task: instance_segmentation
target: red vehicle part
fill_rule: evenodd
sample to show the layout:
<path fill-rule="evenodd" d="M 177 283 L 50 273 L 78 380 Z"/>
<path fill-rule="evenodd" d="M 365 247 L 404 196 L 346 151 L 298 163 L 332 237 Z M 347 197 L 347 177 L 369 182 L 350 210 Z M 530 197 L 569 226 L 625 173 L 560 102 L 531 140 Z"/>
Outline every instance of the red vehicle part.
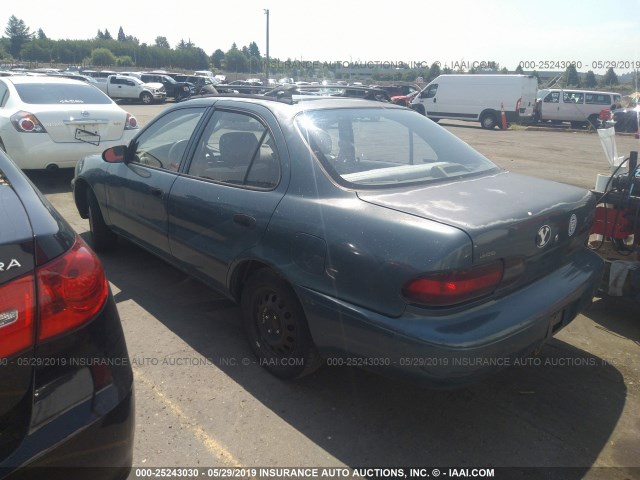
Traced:
<path fill-rule="evenodd" d="M 595 221 L 592 229 L 592 233 L 601 235 L 615 239 L 624 239 L 633 234 L 640 235 L 640 228 L 637 227 L 635 231 L 632 219 L 635 212 L 629 209 L 612 207 L 598 206 L 596 209 Z"/>

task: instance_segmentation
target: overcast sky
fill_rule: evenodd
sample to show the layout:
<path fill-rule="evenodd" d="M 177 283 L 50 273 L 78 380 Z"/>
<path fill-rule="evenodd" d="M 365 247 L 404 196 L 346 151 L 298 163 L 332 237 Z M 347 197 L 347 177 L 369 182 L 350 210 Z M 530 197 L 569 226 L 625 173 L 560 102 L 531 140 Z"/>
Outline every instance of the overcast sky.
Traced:
<path fill-rule="evenodd" d="M 140 42 L 152 45 L 158 36 L 165 36 L 173 48 L 182 40 L 189 40 L 210 55 L 218 48 L 226 52 L 235 41 L 239 48 L 255 40 L 263 56 L 266 52 L 266 8 L 270 13 L 270 55 L 284 60 L 288 58 L 308 61 L 413 62 L 440 63 L 494 61 L 512 70 L 522 61 L 535 62 L 536 70 L 544 70 L 543 61 L 578 61 L 578 71 L 604 73 L 596 62 L 618 61 L 640 63 L 640 0 L 585 0 L 581 1 L 551 0 L 450 0 L 446 1 L 412 0 L 400 1 L 321 0 L 309 2 L 287 0 L 195 1 L 106 0 L 99 2 L 53 0 L 5 1 L 0 18 L 5 28 L 11 14 L 23 20 L 33 33 L 41 28 L 50 39 L 90 39 L 106 29 L 116 38 L 120 26 L 126 35 L 137 37 Z M 615 69 L 619 74 L 631 69 L 623 65 Z"/>

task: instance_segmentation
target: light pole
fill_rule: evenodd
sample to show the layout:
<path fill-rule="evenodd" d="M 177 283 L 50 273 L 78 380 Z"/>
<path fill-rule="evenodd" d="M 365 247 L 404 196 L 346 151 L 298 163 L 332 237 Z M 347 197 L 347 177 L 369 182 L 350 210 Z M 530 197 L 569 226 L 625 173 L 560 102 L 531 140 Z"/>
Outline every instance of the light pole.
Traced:
<path fill-rule="evenodd" d="M 269 83 L 269 62 L 270 64 L 269 55 L 269 9 L 264 9 L 264 13 L 266 14 L 266 63 L 265 67 L 266 77 L 266 84 L 268 87 Z"/>

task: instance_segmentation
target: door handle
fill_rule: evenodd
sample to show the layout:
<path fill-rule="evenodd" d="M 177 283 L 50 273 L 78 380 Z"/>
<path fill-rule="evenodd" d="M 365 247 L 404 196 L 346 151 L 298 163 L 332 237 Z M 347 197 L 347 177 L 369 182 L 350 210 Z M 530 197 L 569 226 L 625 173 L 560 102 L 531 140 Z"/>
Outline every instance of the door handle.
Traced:
<path fill-rule="evenodd" d="M 436 99 L 435 96 L 433 99 L 433 103 L 436 103 Z"/>
<path fill-rule="evenodd" d="M 159 197 L 157 198 L 162 198 L 164 193 L 160 188 L 154 187 L 150 187 L 150 193 L 154 196 Z"/>
<path fill-rule="evenodd" d="M 253 217 L 249 215 L 243 214 L 235 214 L 233 217 L 233 221 L 238 224 L 245 227 L 253 228 L 256 224 L 256 219 Z"/>

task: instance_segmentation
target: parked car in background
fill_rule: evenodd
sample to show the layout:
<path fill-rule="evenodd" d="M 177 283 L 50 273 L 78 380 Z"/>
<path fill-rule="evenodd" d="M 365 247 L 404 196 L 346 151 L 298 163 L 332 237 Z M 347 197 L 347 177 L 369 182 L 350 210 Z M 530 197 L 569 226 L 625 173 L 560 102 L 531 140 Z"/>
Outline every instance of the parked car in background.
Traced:
<path fill-rule="evenodd" d="M 401 95 L 391 96 L 391 102 L 397 105 L 408 107 L 410 107 L 411 103 L 416 96 L 421 92 L 418 91 L 414 91 L 407 95 Z"/>
<path fill-rule="evenodd" d="M 387 103 L 359 99 L 325 98 L 300 102 L 263 97 L 197 97 L 164 109 L 130 143 L 84 159 L 76 168 L 72 189 L 79 214 L 90 221 L 93 244 L 98 249 L 114 249 L 121 235 L 218 290 L 241 306 L 243 327 L 260 364 L 279 377 L 294 378 L 313 372 L 326 357 L 334 365 L 351 364 L 408 377 L 430 385 L 459 385 L 477 380 L 506 364 L 504 359 L 528 355 L 568 324 L 590 302 L 602 276 L 602 259 L 584 246 L 593 222 L 596 197 L 588 190 L 511 173 L 501 169 L 440 126 L 412 110 Z"/>
<path fill-rule="evenodd" d="M 536 121 L 545 122 L 549 121 L 555 123 L 570 122 L 572 127 L 577 128 L 590 125 L 597 129 L 600 124 L 599 117 L 601 110 L 621 105 L 621 95 L 617 93 L 569 89 L 544 89 L 539 91 L 535 117 Z"/>
<path fill-rule="evenodd" d="M 614 121 L 614 125 L 615 131 L 620 132 L 635 133 L 636 135 L 640 133 L 640 105 L 636 105 L 625 108 L 620 108 L 614 109 L 611 113 L 612 120 Z"/>
<path fill-rule="evenodd" d="M 114 100 L 123 100 L 138 101 L 144 104 L 159 103 L 165 102 L 167 94 L 163 83 L 146 83 L 137 78 L 124 75 L 110 75 L 103 81 L 96 83 L 96 86 Z"/>
<path fill-rule="evenodd" d="M 195 85 L 192 83 L 184 81 L 177 81 L 173 78 L 165 74 L 147 73 L 142 73 L 140 77 L 141 80 L 146 83 L 152 83 L 161 84 L 164 86 L 167 96 L 177 101 L 187 98 L 195 94 L 196 90 Z"/>
<path fill-rule="evenodd" d="M 138 127 L 136 119 L 98 89 L 88 84 L 73 79 L 44 76 L 13 76 L 0 78 L 0 149 L 7 153 L 18 166 L 24 169 L 63 168 L 74 167 L 78 160 L 91 153 L 98 153 L 111 146 L 130 141 Z"/>
<path fill-rule="evenodd" d="M 175 75 L 175 80 L 179 82 L 187 82 L 193 84 L 195 89 L 195 94 L 198 95 L 214 94 L 218 93 L 216 87 L 217 81 L 212 78 L 208 76 L 188 75 Z"/>
<path fill-rule="evenodd" d="M 97 81 L 95 77 L 88 76 L 77 73 L 62 73 L 61 75 L 62 77 L 81 81 L 97 87 L 95 88 L 100 88 L 93 84 L 95 84 L 99 83 L 98 80 Z"/>
<path fill-rule="evenodd" d="M 134 431 L 134 405 L 133 376 L 120 319 L 99 259 L 9 158 L 0 151 L 0 315 L 0 478 L 31 479 L 46 478 L 122 480 L 127 477 L 132 463 Z"/>
<path fill-rule="evenodd" d="M 419 92 L 421 89 L 418 85 L 410 83 L 398 83 L 400 84 L 382 85 L 375 85 L 374 88 L 379 88 L 384 90 L 388 93 L 390 97 L 407 96 L 415 92 Z"/>

